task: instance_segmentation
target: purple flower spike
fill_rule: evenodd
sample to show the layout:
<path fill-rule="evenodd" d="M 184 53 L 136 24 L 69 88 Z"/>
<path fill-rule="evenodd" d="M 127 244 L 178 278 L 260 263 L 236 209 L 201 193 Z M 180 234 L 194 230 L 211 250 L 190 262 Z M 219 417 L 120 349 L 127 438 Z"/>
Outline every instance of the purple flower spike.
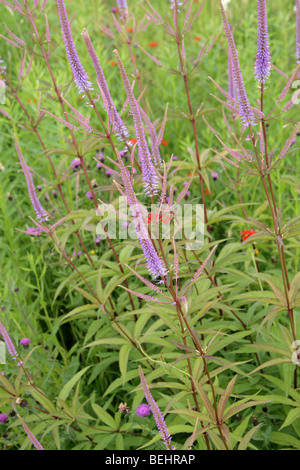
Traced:
<path fill-rule="evenodd" d="M 108 87 L 104 73 L 95 50 L 90 39 L 88 32 L 85 28 L 82 32 L 82 36 L 84 40 L 91 59 L 93 63 L 94 69 L 96 73 L 98 85 L 102 93 L 103 102 L 106 110 L 113 123 L 116 132 L 116 136 L 121 140 L 125 140 L 128 136 L 128 132 L 115 106 Z"/>
<path fill-rule="evenodd" d="M 149 405 L 145 404 L 141 404 L 137 407 L 136 412 L 136 413 L 139 417 L 144 418 L 149 416 L 151 412 Z"/>
<path fill-rule="evenodd" d="M 19 344 L 25 346 L 25 347 L 28 346 L 31 341 L 29 338 L 24 338 L 20 340 Z"/>
<path fill-rule="evenodd" d="M 44 450 L 44 449 L 40 443 L 28 427 L 27 425 L 19 415 L 17 415 L 26 433 L 34 447 L 38 450 Z"/>
<path fill-rule="evenodd" d="M 47 212 L 43 209 L 37 196 L 32 177 L 31 173 L 26 163 L 22 154 L 18 143 L 16 139 L 15 140 L 16 148 L 20 163 L 25 176 L 28 190 L 30 199 L 38 220 L 43 221 L 47 221 L 48 217 Z"/>
<path fill-rule="evenodd" d="M 257 54 L 255 64 L 255 72 L 256 78 L 260 84 L 265 83 L 268 78 L 270 74 L 271 68 L 271 57 L 269 43 L 268 30 L 267 13 L 266 0 L 258 0 L 257 3 L 258 34 L 257 41 Z"/>
<path fill-rule="evenodd" d="M 247 127 L 253 125 L 254 121 L 254 115 L 253 111 L 249 108 L 250 104 L 244 83 L 243 78 L 240 67 L 237 50 L 231 30 L 224 7 L 221 0 L 219 2 L 225 32 L 227 39 L 228 45 L 230 49 L 232 57 L 233 72 L 234 80 L 235 90 L 237 97 L 238 105 L 241 117 L 242 123 Z"/>
<path fill-rule="evenodd" d="M 144 375 L 141 366 L 139 366 L 139 373 L 142 386 L 146 399 L 154 417 L 158 429 L 163 441 L 165 444 L 168 450 L 176 450 L 176 448 L 170 444 L 172 439 L 164 419 L 162 414 L 151 393 L 148 386 Z"/>
<path fill-rule="evenodd" d="M 118 161 L 121 173 L 122 180 L 133 220 L 140 245 L 143 251 L 149 273 L 155 278 L 165 276 L 167 272 L 163 262 L 158 255 L 149 237 L 147 229 L 145 225 L 140 205 L 138 201 L 132 185 L 128 171 L 118 153 L 117 152 Z"/>
<path fill-rule="evenodd" d="M 2 424 L 7 422 L 8 420 L 8 415 L 5 413 L 1 413 L 0 416 L 0 423 L 2 423 Z"/>
<path fill-rule="evenodd" d="M 128 78 L 120 57 L 118 51 L 114 49 L 114 53 L 116 57 L 125 89 L 130 104 L 131 112 L 133 118 L 136 135 L 138 150 L 138 157 L 141 165 L 143 181 L 146 194 L 152 196 L 157 194 L 157 189 L 159 184 L 156 170 L 153 164 L 147 142 L 144 129 L 143 127 L 141 114 L 139 105 L 134 95 Z"/>
<path fill-rule="evenodd" d="M 88 76 L 83 67 L 78 56 L 72 35 L 68 18 L 67 12 L 65 7 L 64 0 L 57 0 L 57 4 L 63 38 L 64 43 L 68 59 L 72 72 L 74 80 L 81 94 L 87 90 L 91 89 L 91 84 L 89 80 Z"/>
<path fill-rule="evenodd" d="M 295 0 L 296 8 L 296 53 L 297 63 L 300 63 L 300 0 Z"/>
<path fill-rule="evenodd" d="M 236 96 L 234 86 L 234 82 L 233 65 L 232 56 L 230 47 L 228 47 L 228 94 L 234 99 L 236 99 Z"/>
<path fill-rule="evenodd" d="M 13 359 L 18 359 L 18 354 L 11 339 L 4 326 L 0 321 L 0 334 L 1 334 L 3 338 L 9 353 Z"/>

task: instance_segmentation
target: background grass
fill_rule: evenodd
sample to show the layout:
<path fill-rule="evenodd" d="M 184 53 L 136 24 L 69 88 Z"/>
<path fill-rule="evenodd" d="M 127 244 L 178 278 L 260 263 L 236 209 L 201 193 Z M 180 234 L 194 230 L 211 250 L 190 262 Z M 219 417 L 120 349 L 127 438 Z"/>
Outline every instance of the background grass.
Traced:
<path fill-rule="evenodd" d="M 16 133 L 29 166 L 33 168 L 37 183 L 43 184 L 41 199 L 46 209 L 58 218 L 64 215 L 63 204 L 50 193 L 57 186 L 48 162 L 35 135 L 26 128 L 26 118 L 18 105 L 8 94 L 4 108 L 14 119 L 10 122 L 0 114 L 0 160 L 5 168 L 0 174 L 0 302 L 3 306 L 1 317 L 9 327 L 12 337 L 17 344 L 21 337 L 30 337 L 34 346 L 41 345 L 32 356 L 32 370 L 38 370 L 39 386 L 54 398 L 61 387 L 84 365 L 93 365 L 88 380 L 82 385 L 81 402 L 93 396 L 101 397 L 107 394 L 102 406 L 115 411 L 117 402 L 130 400 L 125 384 L 113 390 L 107 388 L 119 377 L 118 354 L 107 349 L 99 351 L 88 352 L 82 348 L 94 338 L 104 337 L 111 329 L 100 314 L 91 322 L 87 317 L 60 325 L 59 319 L 83 303 L 83 296 L 68 285 L 68 289 L 56 290 L 70 273 L 51 245 L 42 239 L 31 238 L 16 229 L 24 230 L 32 224 L 28 216 L 33 216 L 24 178 L 19 166 L 12 136 Z M 173 153 L 185 162 L 175 182 L 180 190 L 194 166 L 192 152 L 194 145 L 190 125 L 181 115 L 187 108 L 182 78 L 169 70 L 178 70 L 178 57 L 173 43 L 160 27 L 150 24 L 146 31 L 136 36 L 136 42 L 166 65 L 166 69 L 157 67 L 138 47 L 133 48 L 143 85 L 147 86 L 145 98 L 152 120 L 161 119 L 167 102 L 169 106 L 168 120 L 164 137 L 169 146 L 160 147 L 165 160 Z M 205 42 L 211 43 L 218 34 L 215 44 L 191 78 L 191 99 L 195 111 L 202 103 L 206 119 L 228 145 L 230 141 L 219 103 L 211 95 L 221 96 L 208 77 L 212 77 L 222 88 L 227 89 L 227 46 L 217 2 L 207 1 L 202 13 L 185 40 L 189 68 Z M 83 28 L 87 28 L 102 63 L 117 109 L 122 107 L 125 97 L 118 68 L 112 65 L 114 48 L 118 49 L 129 74 L 133 71 L 126 44 L 102 34 L 99 27 L 103 24 L 112 28 L 110 13 L 113 1 L 65 1 L 69 12 L 73 16 L 72 31 L 80 58 L 95 84 L 95 77 L 80 34 Z M 256 53 L 256 2 L 232 0 L 229 11 L 247 90 L 252 104 L 259 98 L 258 88 L 253 79 L 253 65 Z M 270 40 L 273 64 L 290 76 L 295 68 L 295 21 L 294 2 L 289 0 L 268 1 Z M 75 89 L 65 55 L 55 2 L 50 1 L 46 7 L 52 40 L 50 61 L 57 81 L 67 99 L 86 115 L 89 111 Z M 282 168 L 274 173 L 277 200 L 286 221 L 299 214 L 299 163 L 298 137 Z M 39 91 L 42 95 L 42 106 L 60 117 L 60 105 L 54 100 L 48 72 L 37 51 L 29 74 L 23 81 L 18 94 L 31 115 L 36 116 Z M 239 203 L 237 193 L 229 182 L 236 175 L 234 170 L 212 160 L 206 171 L 212 170 L 220 172 L 220 178 L 215 182 L 209 179 L 210 191 L 207 201 L 209 213 Z M 52 160 L 62 175 L 74 158 L 68 152 L 65 129 L 47 114 L 38 127 L 47 148 L 53 148 Z M 266 215 L 262 188 L 257 185 L 255 177 L 242 175 L 240 185 L 244 202 L 260 204 L 247 207 L 248 215 L 269 223 L 270 216 Z M 245 248 L 245 259 L 238 258 L 233 270 L 224 268 L 224 284 L 230 271 L 230 282 L 240 281 L 239 288 L 259 289 L 253 260 Z M 97 194 L 107 202 L 112 200 L 111 183 L 105 173 L 96 169 L 94 158 L 96 150 L 104 147 L 105 156 L 113 156 L 103 142 L 95 142 L 85 155 L 91 179 L 96 178 L 99 188 Z M 275 150 L 281 148 L 291 131 L 292 122 L 298 121 L 299 106 L 295 106 L 290 114 L 272 122 L 268 130 L 269 147 Z M 264 431 L 258 433 L 255 443 L 259 448 L 276 448 L 276 436 L 272 439 L 272 434 L 284 417 L 283 409 L 275 406 L 269 416 L 259 408 L 258 419 L 265 419 Z M 27 23 L 1 4 L 0 9 L 3 23 L 26 42 L 29 50 L 34 49 L 34 38 Z M 74 199 L 75 175 L 62 183 L 71 210 L 82 209 L 92 210 L 92 203 L 85 196 L 88 189 L 83 177 L 79 178 L 79 197 Z M 0 57 L 6 65 L 6 73 L 16 87 L 22 53 L 0 39 Z M 214 239 L 230 238 L 230 243 L 240 246 L 240 233 L 249 225 L 224 221 L 213 226 Z M 260 242 L 258 259 L 264 271 L 279 277 L 279 264 L 274 251 L 267 242 Z M 265 107 L 271 111 L 287 80 L 274 70 L 267 86 Z M 214 133 L 200 117 L 197 126 L 200 150 L 221 149 Z M 287 245 L 289 272 L 299 271 L 299 244 L 292 239 Z M 103 242 L 97 247 L 90 232 L 84 230 L 83 239 L 95 258 L 104 256 L 107 248 Z M 79 448 L 90 445 L 69 431 L 64 434 L 63 449 L 74 447 L 74 438 Z M 260 302 L 254 302 L 245 313 L 247 320 L 264 317 Z M 153 5 L 172 22 L 172 14 L 167 1 L 153 0 Z M 10 440 L 2 439 L 4 448 L 13 448 L 18 445 L 19 435 L 17 431 L 10 431 Z M 129 1 L 130 8 L 139 19 L 142 15 L 141 3 L 147 8 L 146 2 Z M 79 250 L 76 238 L 72 236 L 67 245 L 68 254 Z M 199 188 L 196 179 L 191 188 L 192 199 L 199 202 Z M 251 383 L 252 393 L 268 387 L 255 379 Z M 113 298 L 119 306 L 127 295 L 118 291 Z M 45 20 L 43 14 L 37 21 L 40 32 L 45 32 Z M 237 353 L 229 348 L 227 361 L 237 360 Z M 291 376 L 291 369 L 285 368 L 281 380 Z M 140 391 L 131 404 L 132 410 L 141 398 Z M 32 404 L 30 420 L 34 421 L 37 414 Z M 124 446 L 118 441 L 107 442 L 107 446 Z M 149 47 L 150 40 L 159 44 L 154 50 Z M 248 384 L 239 388 L 239 393 L 246 392 Z M 126 447 L 137 446 L 129 439 Z M 138 421 L 137 427 L 150 426 Z M 47 443 L 53 446 L 54 434 Z M 250 285 L 247 274 L 254 275 Z M 248 359 L 240 353 L 238 360 Z M 79 265 L 86 262 L 79 259 L 75 262 Z M 101 324 L 101 335 L 95 336 Z M 290 434 L 297 439 L 294 428 Z M 4 366 L 5 373 L 9 373 L 8 366 Z M 241 208 L 236 213 L 242 217 Z M 276 340 L 278 331 L 273 331 Z"/>

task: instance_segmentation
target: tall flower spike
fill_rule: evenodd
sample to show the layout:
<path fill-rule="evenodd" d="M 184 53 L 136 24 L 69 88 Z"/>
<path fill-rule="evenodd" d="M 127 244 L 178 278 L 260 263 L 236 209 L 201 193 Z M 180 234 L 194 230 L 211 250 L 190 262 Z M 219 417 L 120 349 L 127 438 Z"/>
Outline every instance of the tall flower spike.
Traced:
<path fill-rule="evenodd" d="M 254 115 L 251 109 L 249 109 L 250 104 L 245 87 L 241 71 L 236 47 L 229 23 L 228 22 L 227 16 L 221 0 L 219 2 L 222 18 L 227 39 L 228 45 L 230 49 L 232 57 L 233 71 L 235 88 L 238 104 L 242 122 L 246 127 L 254 124 Z"/>
<path fill-rule="evenodd" d="M 66 9 L 65 7 L 64 0 L 57 0 L 57 4 L 63 38 L 64 43 L 68 59 L 73 75 L 74 80 L 81 94 L 86 90 L 91 89 L 91 84 L 89 80 L 88 76 L 83 67 L 78 56 L 72 35 Z"/>
<path fill-rule="evenodd" d="M 131 183 L 130 176 L 119 154 L 117 153 L 118 161 L 121 173 L 121 176 L 131 212 L 137 235 L 140 245 L 143 251 L 149 273 L 151 274 L 153 278 L 162 277 L 166 275 L 166 270 L 163 262 L 159 257 L 149 237 L 147 229 L 144 222 L 143 215 L 141 211 L 140 206 Z"/>
<path fill-rule="evenodd" d="M 140 111 L 149 132 L 151 141 L 151 147 L 153 159 L 156 166 L 156 167 L 160 167 L 162 163 L 161 157 L 159 149 L 158 138 L 157 136 L 155 127 L 151 121 L 148 116 L 141 107 L 140 105 L 139 107 Z"/>
<path fill-rule="evenodd" d="M 117 137 L 121 140 L 123 140 L 128 137 L 128 132 L 115 106 L 109 90 L 105 76 L 97 55 L 89 36 L 88 32 L 85 28 L 82 32 L 82 35 L 93 64 L 99 86 L 100 87 L 105 98 L 103 101 L 107 112 L 112 120 L 115 128 Z"/>
<path fill-rule="evenodd" d="M 141 382 L 145 397 L 151 410 L 153 415 L 159 432 L 165 445 L 168 450 L 176 450 L 176 447 L 171 445 L 171 440 L 172 438 L 170 434 L 162 414 L 151 393 L 148 386 L 144 375 L 141 366 L 139 366 L 139 373 Z"/>
<path fill-rule="evenodd" d="M 37 217 L 41 222 L 49 220 L 47 212 L 43 208 L 37 196 L 32 177 L 31 173 L 25 161 L 20 149 L 20 148 L 16 138 L 15 143 L 17 152 L 22 169 L 25 176 L 28 190 L 31 202 Z"/>
<path fill-rule="evenodd" d="M 257 0 L 257 19 L 258 23 L 257 48 L 257 54 L 255 64 L 255 72 L 256 78 L 260 84 L 265 83 L 268 78 L 270 74 L 271 68 L 271 56 L 270 52 L 268 31 L 267 12 L 266 0 Z"/>
<path fill-rule="evenodd" d="M 171 9 L 174 9 L 175 7 L 175 0 L 170 0 L 171 5 Z M 183 2 L 179 0 L 177 0 L 177 8 L 183 4 Z"/>
<path fill-rule="evenodd" d="M 230 47 L 228 47 L 228 93 L 234 100 L 236 96 L 235 94 L 234 83 L 233 67 L 232 56 Z"/>
<path fill-rule="evenodd" d="M 10 337 L 3 324 L 0 321 L 0 332 L 3 338 L 6 345 L 8 351 L 12 358 L 16 360 L 18 359 L 18 354 Z"/>
<path fill-rule="evenodd" d="M 296 8 L 296 53 L 297 63 L 300 63 L 300 0 L 295 0 Z"/>
<path fill-rule="evenodd" d="M 121 74 L 127 96 L 129 100 L 131 111 L 133 117 L 138 147 L 138 155 L 141 166 L 145 191 L 147 195 L 153 195 L 157 193 L 158 181 L 157 173 L 152 161 L 146 138 L 143 126 L 139 105 L 133 93 L 125 70 L 117 50 L 113 50 L 116 57 Z"/>
<path fill-rule="evenodd" d="M 128 16 L 128 9 L 127 0 L 117 0 L 118 10 L 119 8 L 120 14 L 121 19 L 126 20 Z"/>
<path fill-rule="evenodd" d="M 28 427 L 24 420 L 18 415 L 17 416 L 21 423 L 27 435 L 34 447 L 38 450 L 44 450 L 44 449 L 40 443 Z"/>

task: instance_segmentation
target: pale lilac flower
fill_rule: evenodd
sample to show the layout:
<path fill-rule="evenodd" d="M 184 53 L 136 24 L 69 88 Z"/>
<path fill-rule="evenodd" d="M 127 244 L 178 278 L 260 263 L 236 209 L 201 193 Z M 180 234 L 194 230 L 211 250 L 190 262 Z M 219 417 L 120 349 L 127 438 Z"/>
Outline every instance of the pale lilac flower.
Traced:
<path fill-rule="evenodd" d="M 144 418 L 149 416 L 151 412 L 150 407 L 149 405 L 145 404 L 141 404 L 137 407 L 136 412 L 136 413 L 139 417 Z"/>
<path fill-rule="evenodd" d="M 171 4 L 171 9 L 174 9 L 175 7 L 175 0 L 169 0 Z M 177 0 L 177 8 L 183 4 L 183 2 L 179 0 Z"/>
<path fill-rule="evenodd" d="M 120 14 L 121 19 L 122 19 L 126 20 L 128 16 L 128 9 L 127 0 L 117 0 L 117 3 Z"/>
<path fill-rule="evenodd" d="M 266 0 L 257 0 L 257 15 L 258 25 L 257 48 L 257 54 L 255 64 L 255 70 L 256 78 L 260 84 L 265 83 L 268 78 L 270 74 L 271 68 L 271 56 L 270 52 L 268 32 L 267 11 Z"/>
<path fill-rule="evenodd" d="M 5 413 L 1 413 L 0 416 L 0 423 L 4 424 L 5 423 L 8 421 L 8 415 Z"/>
<path fill-rule="evenodd" d="M 98 244 L 101 242 L 101 238 L 97 237 L 95 239 L 95 243 Z"/>
<path fill-rule="evenodd" d="M 42 186 L 38 185 L 37 188 L 40 193 L 42 190 Z"/>
<path fill-rule="evenodd" d="M 31 173 L 26 163 L 22 154 L 18 143 L 15 138 L 15 143 L 17 152 L 21 166 L 25 176 L 28 190 L 30 199 L 38 220 L 45 221 L 49 220 L 48 217 L 47 212 L 43 209 L 37 196 L 32 177 Z"/>
<path fill-rule="evenodd" d="M 93 199 L 93 197 L 91 191 L 89 191 L 86 193 L 86 197 L 89 199 Z"/>
<path fill-rule="evenodd" d="M 221 0 L 219 2 L 222 18 L 227 39 L 228 45 L 230 49 L 232 57 L 233 70 L 235 90 L 242 122 L 245 126 L 249 126 L 253 125 L 254 121 L 254 115 L 253 111 L 249 108 L 250 104 L 247 93 L 245 87 L 239 61 L 236 47 L 229 23 L 228 22 L 227 16 Z"/>
<path fill-rule="evenodd" d="M 86 90 L 91 89 L 91 84 L 89 80 L 88 76 L 83 67 L 78 56 L 77 52 L 71 32 L 70 26 L 67 13 L 64 2 L 64 0 L 57 0 L 57 4 L 63 38 L 68 59 L 73 75 L 74 80 L 81 94 Z"/>
<path fill-rule="evenodd" d="M 296 53 L 297 63 L 300 63 L 300 0 L 295 0 L 296 8 Z"/>
<path fill-rule="evenodd" d="M 217 180 L 219 177 L 219 173 L 218 172 L 214 172 L 214 170 L 211 174 L 212 178 L 215 180 Z"/>
<path fill-rule="evenodd" d="M 115 173 L 111 170 L 107 170 L 106 173 L 107 176 L 110 177 Z"/>
<path fill-rule="evenodd" d="M 121 141 L 128 137 L 128 132 L 116 108 L 110 93 L 104 73 L 95 50 L 90 39 L 88 32 L 85 28 L 82 32 L 83 38 L 90 56 L 93 63 L 94 69 L 96 73 L 98 85 L 101 89 L 104 106 L 115 127 L 116 135 Z"/>
<path fill-rule="evenodd" d="M 155 420 L 158 429 L 163 441 L 165 444 L 168 450 L 176 450 L 176 448 L 170 444 L 172 438 L 170 434 L 166 424 L 163 416 L 150 391 L 143 373 L 141 366 L 139 366 L 139 373 L 141 382 L 145 397 L 151 410 Z"/>

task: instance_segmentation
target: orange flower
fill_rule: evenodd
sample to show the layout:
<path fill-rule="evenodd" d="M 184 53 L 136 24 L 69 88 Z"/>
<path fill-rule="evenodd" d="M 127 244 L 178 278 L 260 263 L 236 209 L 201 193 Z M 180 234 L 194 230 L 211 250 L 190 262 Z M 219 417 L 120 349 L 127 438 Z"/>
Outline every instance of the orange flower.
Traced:
<path fill-rule="evenodd" d="M 137 143 L 137 139 L 133 138 L 130 138 L 130 143 L 132 144 L 136 144 Z"/>
<path fill-rule="evenodd" d="M 199 36 L 197 36 L 193 39 L 196 41 L 201 41 L 201 37 Z"/>
<path fill-rule="evenodd" d="M 189 177 L 191 177 L 192 174 L 190 172 L 186 175 Z"/>
<path fill-rule="evenodd" d="M 111 61 L 111 65 L 113 66 L 117 66 L 117 62 L 115 61 Z"/>
<path fill-rule="evenodd" d="M 252 229 L 250 230 L 246 230 L 242 232 L 241 237 L 243 241 L 247 240 L 249 237 L 258 232 Z"/>
<path fill-rule="evenodd" d="M 211 194 L 211 192 L 207 189 L 206 189 L 203 191 L 207 194 Z"/>
<path fill-rule="evenodd" d="M 133 28 L 132 27 L 128 27 L 127 30 L 127 32 L 132 33 L 133 32 Z"/>
<path fill-rule="evenodd" d="M 32 101 L 28 98 L 27 101 L 29 103 Z"/>
<path fill-rule="evenodd" d="M 150 45 L 148 46 L 154 48 L 158 46 L 158 43 L 154 41 L 152 42 L 151 42 L 147 45 Z"/>
<path fill-rule="evenodd" d="M 167 146 L 168 144 L 168 142 L 163 139 L 161 142 L 161 145 Z"/>

